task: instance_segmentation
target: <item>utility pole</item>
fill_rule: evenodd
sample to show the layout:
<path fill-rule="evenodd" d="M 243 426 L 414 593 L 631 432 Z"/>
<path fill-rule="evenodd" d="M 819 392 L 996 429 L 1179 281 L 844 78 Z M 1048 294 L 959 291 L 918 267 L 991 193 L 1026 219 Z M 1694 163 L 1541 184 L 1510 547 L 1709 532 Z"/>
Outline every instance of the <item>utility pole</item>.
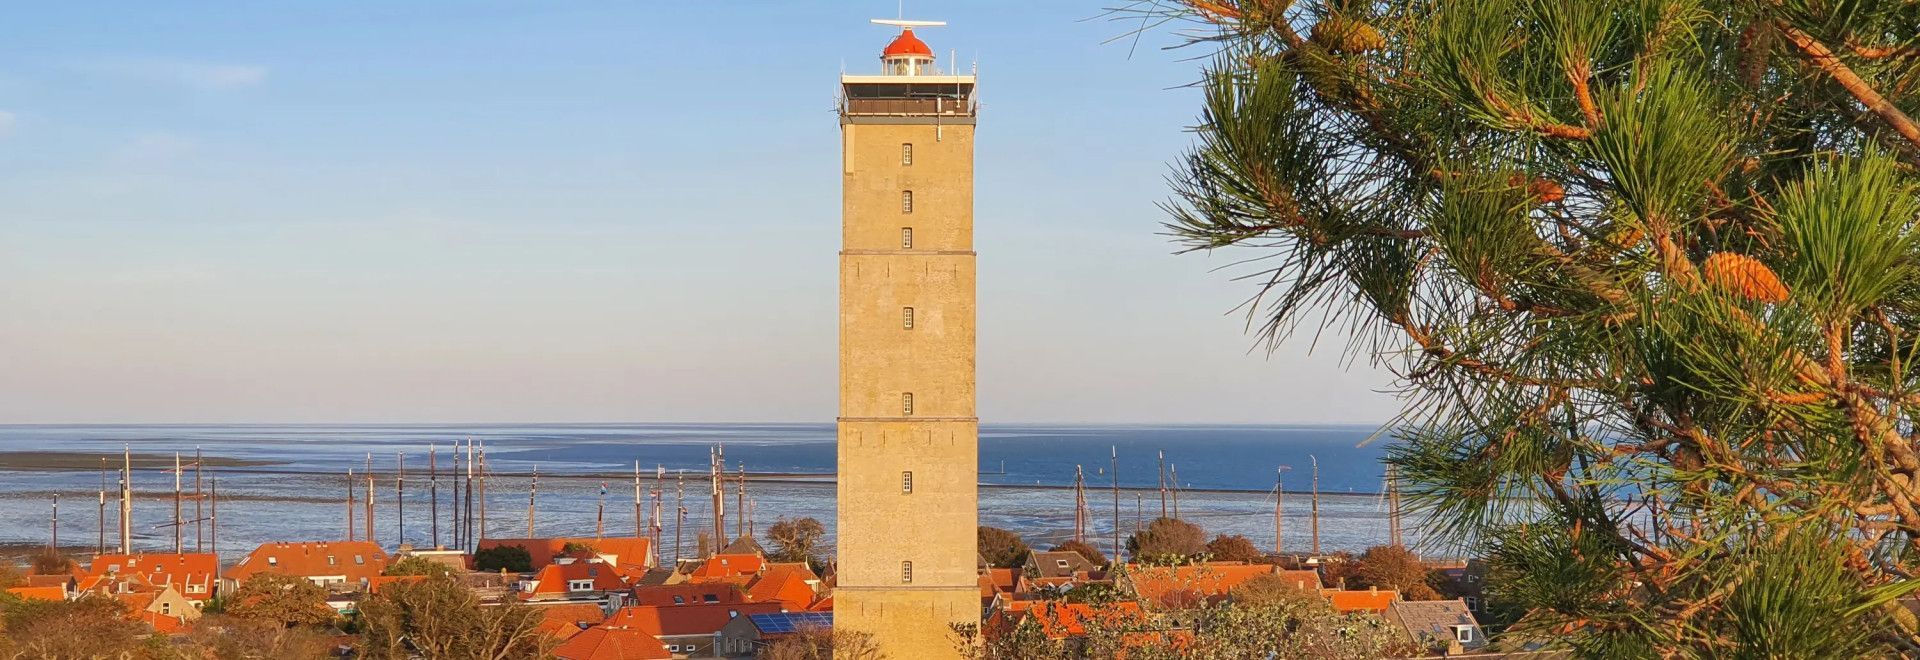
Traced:
<path fill-rule="evenodd" d="M 131 482 L 132 475 L 130 457 L 130 445 L 123 446 L 123 463 L 120 481 L 119 521 L 120 541 L 120 554 L 132 554 L 132 504 L 133 494 Z"/>
<path fill-rule="evenodd" d="M 1312 511 L 1311 520 L 1312 542 L 1312 551 L 1315 558 L 1321 556 L 1319 509 L 1320 503 L 1320 496 L 1318 486 L 1318 471 L 1317 458 L 1310 454 L 1310 461 L 1312 461 Z"/>
<path fill-rule="evenodd" d="M 633 489 L 633 498 L 635 529 L 635 538 L 645 538 L 645 522 L 642 507 L 642 494 L 640 461 L 636 460 L 634 464 Z"/>
<path fill-rule="evenodd" d="M 1112 479 L 1113 515 L 1111 534 L 1112 554 L 1112 561 L 1116 563 L 1121 562 L 1120 529 L 1120 501 L 1117 470 L 1117 445 L 1110 447 L 1110 475 Z"/>
<path fill-rule="evenodd" d="M 538 476 L 538 467 L 536 463 L 533 469 L 527 511 L 527 539 L 535 538 L 535 517 L 536 513 L 535 504 L 535 500 L 537 496 Z"/>
<path fill-rule="evenodd" d="M 219 590 L 221 568 L 218 557 L 217 526 L 217 504 L 218 500 L 217 481 L 217 473 L 211 478 L 210 489 L 209 514 L 209 541 L 212 552 L 215 556 L 215 573 L 214 590 Z"/>
<path fill-rule="evenodd" d="M 441 539 L 439 531 L 438 506 L 437 445 L 430 444 L 429 457 L 430 485 L 430 521 L 432 544 L 435 549 L 441 548 Z"/>
<path fill-rule="evenodd" d="M 1167 467 L 1163 449 L 1158 452 L 1157 464 L 1158 490 L 1160 501 L 1160 517 L 1165 518 L 1169 516 L 1167 482 Z"/>

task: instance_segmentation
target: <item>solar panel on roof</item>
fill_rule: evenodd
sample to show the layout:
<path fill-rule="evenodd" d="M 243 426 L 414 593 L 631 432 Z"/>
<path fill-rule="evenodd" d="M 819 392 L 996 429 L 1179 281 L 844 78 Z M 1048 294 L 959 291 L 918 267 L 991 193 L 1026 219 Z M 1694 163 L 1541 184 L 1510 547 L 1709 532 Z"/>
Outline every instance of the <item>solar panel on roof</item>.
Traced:
<path fill-rule="evenodd" d="M 832 612 L 784 612 L 782 613 L 749 614 L 750 621 L 764 634 L 788 634 L 809 628 L 832 627 Z"/>

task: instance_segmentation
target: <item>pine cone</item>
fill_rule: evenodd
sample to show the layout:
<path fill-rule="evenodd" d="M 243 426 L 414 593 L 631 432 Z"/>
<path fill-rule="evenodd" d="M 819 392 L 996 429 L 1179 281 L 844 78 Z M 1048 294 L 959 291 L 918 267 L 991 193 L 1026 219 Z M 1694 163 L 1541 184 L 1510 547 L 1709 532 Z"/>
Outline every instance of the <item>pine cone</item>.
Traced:
<path fill-rule="evenodd" d="M 1786 301 L 1789 291 L 1772 270 L 1754 258 L 1742 254 L 1727 252 L 1718 252 L 1708 257 L 1702 265 L 1705 277 L 1709 284 L 1733 294 L 1750 300 L 1767 303 L 1778 303 Z"/>
<path fill-rule="evenodd" d="M 1378 30 L 1366 22 L 1337 15 L 1332 15 L 1325 18 L 1315 24 L 1311 31 L 1311 39 L 1331 52 L 1343 54 L 1356 54 L 1385 48 L 1385 38 Z"/>

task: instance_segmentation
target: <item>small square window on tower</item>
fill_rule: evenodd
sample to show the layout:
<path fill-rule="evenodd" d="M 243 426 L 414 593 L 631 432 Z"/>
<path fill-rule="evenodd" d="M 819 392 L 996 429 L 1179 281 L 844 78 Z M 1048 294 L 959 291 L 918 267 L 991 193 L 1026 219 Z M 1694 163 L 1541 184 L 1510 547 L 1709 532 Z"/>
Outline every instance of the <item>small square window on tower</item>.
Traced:
<path fill-rule="evenodd" d="M 914 328 L 915 318 L 915 312 L 913 307 L 903 307 L 902 317 L 903 329 L 910 330 Z"/>
<path fill-rule="evenodd" d="M 911 214 L 913 211 L 913 191 L 909 190 L 903 190 L 901 199 L 902 214 Z"/>
<path fill-rule="evenodd" d="M 901 249 L 913 249 L 913 231 L 911 227 L 903 227 L 901 230 Z"/>
<path fill-rule="evenodd" d="M 902 575 L 901 573 L 902 583 L 912 583 L 913 579 L 913 566 L 911 561 L 902 561 Z"/>
<path fill-rule="evenodd" d="M 913 413 L 913 393 L 902 393 L 902 412 L 903 416 L 911 416 Z"/>
<path fill-rule="evenodd" d="M 913 143 L 902 143 L 902 166 L 911 166 L 913 163 Z"/>
<path fill-rule="evenodd" d="M 911 494 L 913 491 L 913 473 L 910 471 L 902 471 L 902 490 L 903 494 Z"/>

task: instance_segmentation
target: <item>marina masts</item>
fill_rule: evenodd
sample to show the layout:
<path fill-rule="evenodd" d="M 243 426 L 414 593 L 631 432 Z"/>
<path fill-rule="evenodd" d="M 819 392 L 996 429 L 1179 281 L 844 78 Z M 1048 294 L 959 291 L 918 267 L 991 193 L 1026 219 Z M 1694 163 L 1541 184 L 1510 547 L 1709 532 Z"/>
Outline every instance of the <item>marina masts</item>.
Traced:
<path fill-rule="evenodd" d="M 130 446 L 124 446 L 123 451 L 123 463 L 120 479 L 119 521 L 120 554 L 132 554 L 132 500 L 133 496 L 131 478 Z"/>
<path fill-rule="evenodd" d="M 1312 498 L 1311 521 L 1311 548 L 1314 558 L 1321 555 L 1319 511 L 1320 500 L 1318 486 L 1318 471 L 1317 458 L 1311 455 L 1310 460 L 1312 464 Z"/>

